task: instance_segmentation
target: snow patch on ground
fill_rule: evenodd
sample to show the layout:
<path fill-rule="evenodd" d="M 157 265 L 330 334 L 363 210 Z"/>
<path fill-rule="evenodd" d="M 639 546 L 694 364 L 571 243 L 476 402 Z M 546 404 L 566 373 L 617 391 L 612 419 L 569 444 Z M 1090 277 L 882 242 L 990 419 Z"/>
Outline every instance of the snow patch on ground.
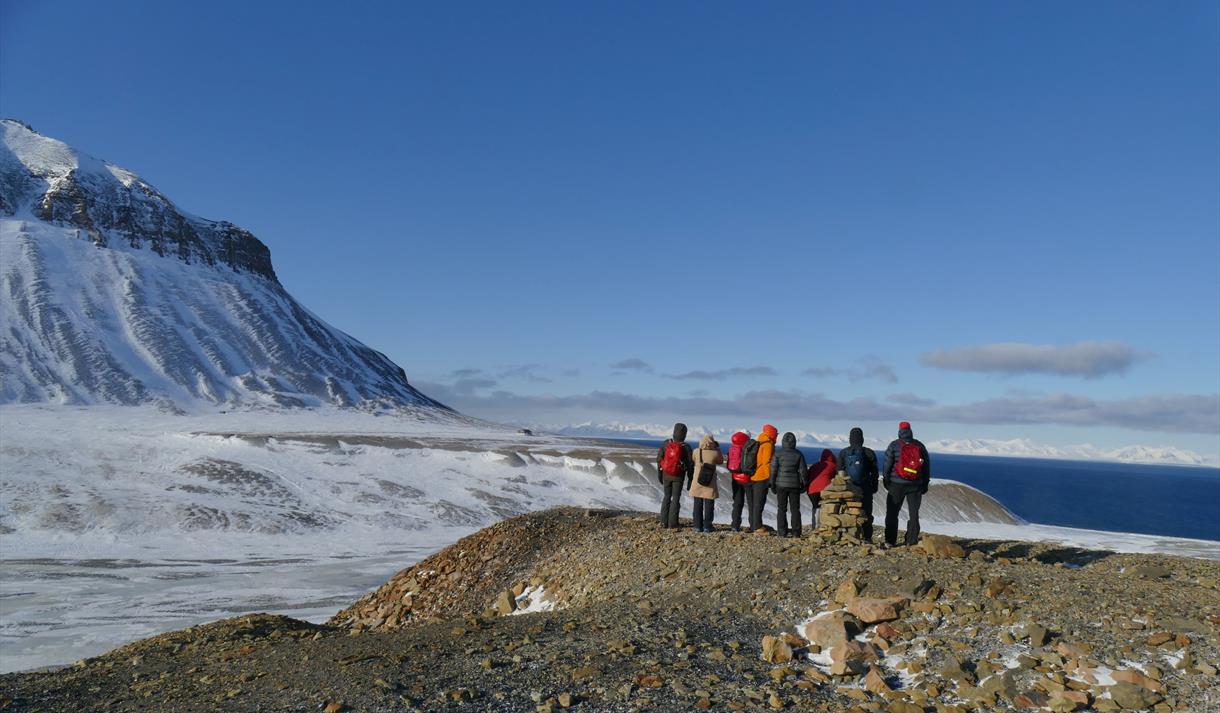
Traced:
<path fill-rule="evenodd" d="M 520 596 L 516 597 L 517 608 L 511 613 L 515 615 L 551 611 L 555 609 L 555 602 L 551 600 L 543 585 L 536 587 L 531 585 L 524 590 Z"/>

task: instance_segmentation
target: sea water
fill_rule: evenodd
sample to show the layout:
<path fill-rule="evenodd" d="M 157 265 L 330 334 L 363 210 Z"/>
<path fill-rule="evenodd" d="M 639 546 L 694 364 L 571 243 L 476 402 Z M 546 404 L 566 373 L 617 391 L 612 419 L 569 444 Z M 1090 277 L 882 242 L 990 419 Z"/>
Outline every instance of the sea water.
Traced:
<path fill-rule="evenodd" d="M 1135 533 L 1220 541 L 1220 469 L 1214 468 L 1007 457 L 931 454 L 933 477 L 962 482 L 986 493 L 1020 517 L 1032 523 L 1084 529 Z M 810 465 L 821 458 L 822 447 L 800 447 Z M 884 459 L 884 450 L 877 450 L 879 461 Z M 840 448 L 831 448 L 837 458 Z"/>

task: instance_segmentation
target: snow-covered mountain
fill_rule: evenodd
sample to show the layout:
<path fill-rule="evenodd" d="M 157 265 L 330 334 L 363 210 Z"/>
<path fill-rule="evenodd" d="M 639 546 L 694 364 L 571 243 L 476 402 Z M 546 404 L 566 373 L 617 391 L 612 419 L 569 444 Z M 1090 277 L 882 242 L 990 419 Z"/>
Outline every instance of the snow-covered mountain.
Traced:
<path fill-rule="evenodd" d="M 15 120 L 0 120 L 0 291 L 0 402 L 159 404 L 181 409 L 200 404 L 417 408 L 448 414 L 450 410 L 412 387 L 403 370 L 388 358 L 317 318 L 292 298 L 277 281 L 268 248 L 252 234 L 228 222 L 207 220 L 188 214 L 136 174 L 84 154 Z"/>
<path fill-rule="evenodd" d="M 614 421 L 606 423 L 587 422 L 569 425 L 533 425 L 534 429 L 564 436 L 621 439 L 662 439 L 670 437 L 674 426 L 655 424 L 631 424 Z M 847 436 L 806 431 L 793 431 L 800 445 L 807 446 L 847 446 Z M 758 432 L 759 427 L 723 428 L 714 428 L 688 424 L 689 439 L 694 440 L 706 434 L 710 434 L 723 444 L 727 444 L 732 434 L 739 430 L 744 430 L 753 435 Z"/>
<path fill-rule="evenodd" d="M 1130 446 L 1106 449 L 1088 444 L 1060 447 L 1035 443 L 1027 438 L 1010 439 L 945 439 L 924 441 L 930 451 L 962 455 L 1042 458 L 1064 460 L 1080 460 L 1169 465 L 1216 466 L 1218 462 L 1192 451 L 1172 447 Z M 534 429 L 561 435 L 618 439 L 663 439 L 669 437 L 672 427 L 658 424 L 629 424 L 618 422 L 598 423 L 587 422 L 573 425 L 535 425 Z M 801 446 L 842 448 L 847 445 L 847 434 L 833 434 L 793 430 Z M 736 429 L 714 428 L 690 426 L 691 439 L 709 433 L 725 444 Z M 882 448 L 888 445 L 889 439 L 866 438 L 869 447 Z"/>
<path fill-rule="evenodd" d="M 1018 438 L 1005 440 L 993 439 L 938 440 L 925 443 L 930 450 L 956 454 L 995 456 L 1043 458 L 1065 460 L 1080 460 L 1169 465 L 1216 466 L 1216 461 L 1192 451 L 1171 447 L 1154 447 L 1137 445 L 1107 449 L 1088 444 L 1059 447 L 1035 443 L 1027 439 Z"/>

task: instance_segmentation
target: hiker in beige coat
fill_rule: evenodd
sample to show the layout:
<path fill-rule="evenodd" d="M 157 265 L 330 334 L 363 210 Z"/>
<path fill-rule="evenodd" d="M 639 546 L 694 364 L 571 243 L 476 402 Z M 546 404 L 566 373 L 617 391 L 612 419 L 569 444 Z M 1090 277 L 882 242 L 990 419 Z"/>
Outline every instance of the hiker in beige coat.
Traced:
<path fill-rule="evenodd" d="M 693 454 L 694 474 L 688 491 L 694 500 L 694 527 L 697 532 L 713 533 L 714 506 L 718 493 L 716 466 L 723 463 L 723 456 L 719 445 L 711 435 L 705 435 L 700 442 L 699 447 Z M 699 482 L 702 473 L 706 481 L 708 472 L 711 480 L 705 485 Z M 704 465 L 709 466 L 705 472 Z"/>

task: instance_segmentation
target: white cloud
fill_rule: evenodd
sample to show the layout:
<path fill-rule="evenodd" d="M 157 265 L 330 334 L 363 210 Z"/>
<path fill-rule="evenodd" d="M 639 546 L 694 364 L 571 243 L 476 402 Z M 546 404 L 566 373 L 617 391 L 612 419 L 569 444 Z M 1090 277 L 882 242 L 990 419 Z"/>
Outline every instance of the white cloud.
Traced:
<path fill-rule="evenodd" d="M 1094 378 L 1124 372 L 1143 356 L 1122 343 L 1086 341 L 1064 346 L 1012 343 L 999 343 L 930 352 L 922 354 L 920 364 L 940 369 L 1013 375 L 1037 373 Z"/>

